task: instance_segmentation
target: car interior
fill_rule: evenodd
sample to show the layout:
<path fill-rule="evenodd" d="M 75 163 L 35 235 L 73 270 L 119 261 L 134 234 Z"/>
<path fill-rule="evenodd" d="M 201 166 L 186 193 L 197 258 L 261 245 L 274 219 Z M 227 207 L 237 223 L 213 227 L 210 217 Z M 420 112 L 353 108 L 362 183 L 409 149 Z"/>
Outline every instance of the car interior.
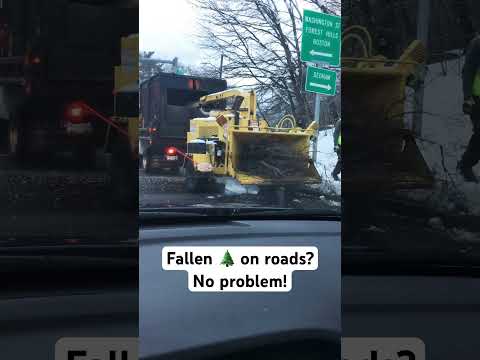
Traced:
<path fill-rule="evenodd" d="M 140 229 L 139 318 L 140 343 L 139 350 L 141 359 L 194 359 L 287 358 L 308 359 L 315 358 L 338 359 L 340 355 L 340 251 L 340 222 L 336 219 L 312 221 L 293 220 L 289 221 L 232 219 L 225 221 L 200 221 L 184 224 L 156 226 L 151 221 Z M 187 273 L 183 271 L 167 271 L 162 269 L 161 260 L 162 247 L 171 246 L 247 246 L 251 245 L 264 246 L 282 245 L 303 246 L 317 246 L 319 250 L 319 268 L 315 271 L 303 271 L 299 274 L 293 273 L 292 291 L 279 293 L 265 292 L 190 292 L 187 285 Z"/>

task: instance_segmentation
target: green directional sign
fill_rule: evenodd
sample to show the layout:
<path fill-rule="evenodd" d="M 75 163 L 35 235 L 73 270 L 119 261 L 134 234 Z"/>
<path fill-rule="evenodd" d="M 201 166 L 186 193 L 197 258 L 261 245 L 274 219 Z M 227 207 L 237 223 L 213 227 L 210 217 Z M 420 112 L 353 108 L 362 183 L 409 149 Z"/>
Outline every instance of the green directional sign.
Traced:
<path fill-rule="evenodd" d="M 303 15 L 303 28 L 301 48 L 301 60 L 307 62 L 325 63 L 334 66 L 340 66 L 341 34 L 341 17 L 305 9 Z"/>
<path fill-rule="evenodd" d="M 332 96 L 336 95 L 336 89 L 337 75 L 335 71 L 328 70 L 320 68 L 310 67 L 310 65 L 307 69 L 307 73 L 305 86 L 305 90 L 307 91 L 325 95 Z"/>

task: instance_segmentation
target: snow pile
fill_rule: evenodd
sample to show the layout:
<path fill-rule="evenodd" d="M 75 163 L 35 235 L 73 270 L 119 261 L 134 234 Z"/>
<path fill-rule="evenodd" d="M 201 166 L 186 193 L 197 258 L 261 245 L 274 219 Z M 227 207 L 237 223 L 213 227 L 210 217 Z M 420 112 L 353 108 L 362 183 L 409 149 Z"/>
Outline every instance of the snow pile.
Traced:
<path fill-rule="evenodd" d="M 465 182 L 456 170 L 457 163 L 465 150 L 472 133 L 472 125 L 468 116 L 464 116 L 462 111 L 463 97 L 461 70 L 463 66 L 463 59 L 457 59 L 438 64 L 430 65 L 425 83 L 424 108 L 422 139 L 417 142 L 428 165 L 434 174 L 435 178 L 448 184 L 448 194 L 445 195 L 445 186 L 437 186 L 434 195 L 440 207 L 451 208 L 453 204 L 456 208 L 460 200 L 469 212 L 480 214 L 480 185 Z M 480 165 L 473 170 L 480 175 Z M 411 102 L 407 107 L 407 112 L 411 110 Z"/>
<path fill-rule="evenodd" d="M 227 177 L 222 177 L 217 179 L 218 182 L 224 183 L 225 187 L 225 195 L 239 195 L 250 194 L 257 195 L 259 191 L 259 190 L 258 186 L 254 185 L 250 185 L 248 186 L 240 184 L 236 179 Z"/>
<path fill-rule="evenodd" d="M 317 160 L 315 164 L 318 171 L 322 179 L 321 188 L 323 192 L 328 193 L 341 194 L 341 181 L 336 181 L 332 178 L 331 174 L 337 162 L 337 155 L 334 151 L 333 146 L 333 135 L 334 129 L 320 130 L 317 145 Z M 339 177 L 341 178 L 341 173 Z"/>

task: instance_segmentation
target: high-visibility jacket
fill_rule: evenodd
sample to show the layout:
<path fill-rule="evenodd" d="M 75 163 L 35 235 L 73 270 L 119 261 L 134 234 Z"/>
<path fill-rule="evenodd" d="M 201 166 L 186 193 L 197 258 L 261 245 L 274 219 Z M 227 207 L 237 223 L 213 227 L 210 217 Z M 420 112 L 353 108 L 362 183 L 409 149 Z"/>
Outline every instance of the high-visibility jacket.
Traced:
<path fill-rule="evenodd" d="M 339 146 L 339 139 L 341 132 L 341 120 L 339 119 L 336 124 L 334 129 L 333 136 L 333 145 L 335 146 Z"/>
<path fill-rule="evenodd" d="M 466 50 L 464 67 L 462 72 L 463 84 L 463 88 L 464 98 L 467 99 L 473 96 L 480 97 L 480 36 L 476 36 L 469 44 Z"/>
<path fill-rule="evenodd" d="M 478 71 L 475 77 L 473 85 L 472 94 L 477 97 L 480 97 L 480 71 Z"/>
<path fill-rule="evenodd" d="M 339 146 L 341 146 L 342 142 L 342 140 L 341 133 L 338 137 L 337 144 Z"/>

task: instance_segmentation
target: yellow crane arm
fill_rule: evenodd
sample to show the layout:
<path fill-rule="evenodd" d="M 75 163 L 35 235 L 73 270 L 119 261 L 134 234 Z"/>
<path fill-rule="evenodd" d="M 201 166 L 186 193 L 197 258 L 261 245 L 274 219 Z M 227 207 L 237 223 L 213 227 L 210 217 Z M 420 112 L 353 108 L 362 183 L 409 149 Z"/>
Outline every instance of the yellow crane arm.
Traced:
<path fill-rule="evenodd" d="M 239 89 L 231 89 L 223 91 L 206 95 L 200 98 L 199 103 L 201 105 L 207 104 L 213 102 L 230 98 L 240 97 L 245 98 L 249 96 L 251 92 Z"/>

